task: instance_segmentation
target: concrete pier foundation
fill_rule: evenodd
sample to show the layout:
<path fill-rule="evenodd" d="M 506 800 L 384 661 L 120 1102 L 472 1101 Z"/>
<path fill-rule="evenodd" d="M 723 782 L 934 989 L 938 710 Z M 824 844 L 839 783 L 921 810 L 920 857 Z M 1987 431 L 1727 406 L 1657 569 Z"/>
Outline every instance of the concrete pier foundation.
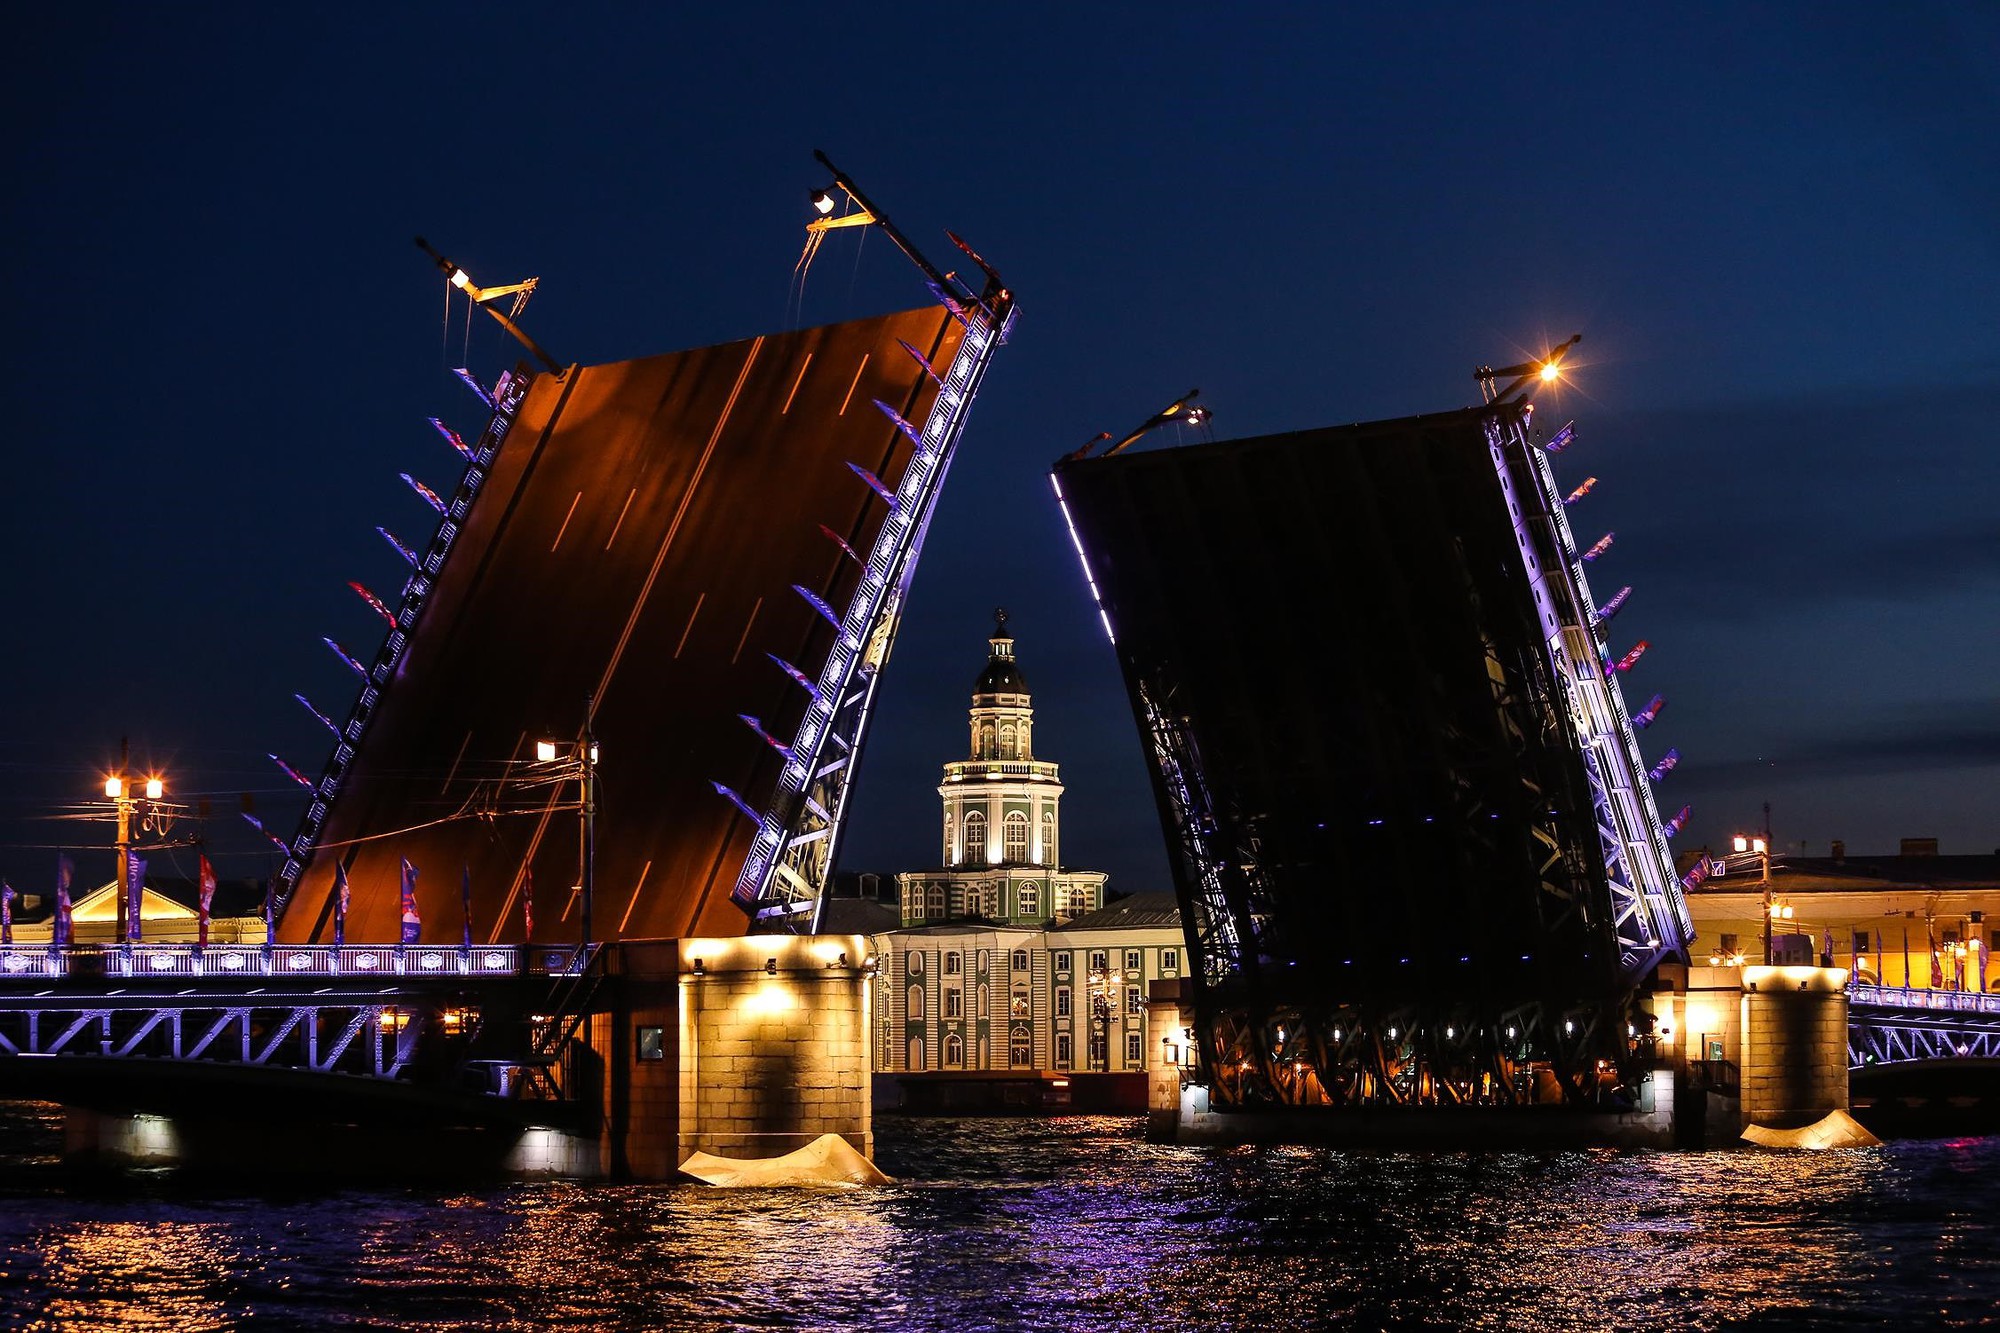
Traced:
<path fill-rule="evenodd" d="M 752 936 L 622 943 L 611 961 L 612 1001 L 590 1020 L 591 1087 L 577 1090 L 593 1097 L 601 1111 L 595 1135 L 538 1129 L 523 1134 L 508 1163 L 515 1171 L 646 1180 L 671 1180 L 682 1162 L 697 1151 L 737 1158 L 775 1157 L 804 1146 L 824 1134 L 838 1134 L 863 1155 L 873 1156 L 868 1032 L 870 999 L 866 941 L 860 936 Z"/>

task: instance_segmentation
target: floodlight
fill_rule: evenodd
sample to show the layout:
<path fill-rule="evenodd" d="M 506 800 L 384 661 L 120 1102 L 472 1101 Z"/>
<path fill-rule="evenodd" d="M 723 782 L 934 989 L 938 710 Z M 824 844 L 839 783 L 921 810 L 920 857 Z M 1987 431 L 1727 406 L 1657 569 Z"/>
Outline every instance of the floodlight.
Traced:
<path fill-rule="evenodd" d="M 163 796 L 164 788 L 163 781 L 157 777 L 149 777 L 145 785 L 145 794 L 148 799 L 157 800 Z"/>
<path fill-rule="evenodd" d="M 538 762 L 546 763 L 553 762 L 557 756 L 557 747 L 553 741 L 542 740 L 536 743 L 536 758 Z"/>
<path fill-rule="evenodd" d="M 106 797 L 116 799 L 122 795 L 123 787 L 122 781 L 119 777 L 113 776 L 105 779 L 104 790 Z"/>
<path fill-rule="evenodd" d="M 830 191 L 823 189 L 815 189 L 811 192 L 810 199 L 813 207 L 818 214 L 822 216 L 830 215 L 834 211 L 835 201 Z"/>

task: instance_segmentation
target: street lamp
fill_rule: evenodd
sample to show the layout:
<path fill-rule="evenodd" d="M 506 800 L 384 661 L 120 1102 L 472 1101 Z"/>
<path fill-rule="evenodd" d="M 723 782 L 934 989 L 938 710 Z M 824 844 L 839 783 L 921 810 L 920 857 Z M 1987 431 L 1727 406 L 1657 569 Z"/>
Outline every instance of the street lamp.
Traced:
<path fill-rule="evenodd" d="M 1776 912 L 1770 875 L 1770 857 L 1767 837 L 1738 834 L 1732 838 L 1732 850 L 1737 853 L 1754 853 L 1759 859 L 1763 923 L 1762 929 L 1763 961 L 1768 966 L 1772 960 L 1772 921 Z"/>
<path fill-rule="evenodd" d="M 1109 967 L 1109 955 L 1107 950 L 1100 966 L 1095 956 L 1090 974 L 1090 995 L 1092 1034 L 1092 1048 L 1090 1052 L 1090 1064 L 1095 1068 L 1101 1050 L 1103 1072 L 1109 1072 L 1111 1067 L 1108 1036 L 1111 1019 L 1113 987 Z"/>
<path fill-rule="evenodd" d="M 117 911 L 116 936 L 122 942 L 128 940 L 131 923 L 129 919 L 129 880 L 132 843 L 133 816 L 138 813 L 142 829 L 154 827 L 155 812 L 147 803 L 161 801 L 164 796 L 164 780 L 156 775 L 148 775 L 142 783 L 143 797 L 134 792 L 132 781 L 121 772 L 107 775 L 103 787 L 104 795 L 113 805 L 117 822 L 115 899 Z M 164 831 L 170 815 L 163 810 L 158 812 L 158 831 Z"/>
<path fill-rule="evenodd" d="M 594 707 L 587 707 L 585 723 L 581 739 L 567 747 L 581 787 L 581 827 L 579 889 L 581 942 L 586 948 L 594 942 L 594 928 L 595 820 L 597 796 L 596 770 L 599 759 L 599 747 L 593 732 Z M 564 744 L 553 740 L 537 740 L 536 761 L 543 764 L 557 763 L 563 756 Z"/>

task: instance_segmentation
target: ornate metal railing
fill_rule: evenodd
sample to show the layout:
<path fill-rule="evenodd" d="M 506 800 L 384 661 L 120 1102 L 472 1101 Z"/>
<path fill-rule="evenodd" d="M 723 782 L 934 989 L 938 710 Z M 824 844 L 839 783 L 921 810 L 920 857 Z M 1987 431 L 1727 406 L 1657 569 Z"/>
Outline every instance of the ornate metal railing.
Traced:
<path fill-rule="evenodd" d="M 210 945 L 141 942 L 131 947 L 79 945 L 57 950 L 35 945 L 0 946 L 0 981 L 56 978 L 313 977 L 501 977 L 527 972 L 569 976 L 584 971 L 590 954 L 575 945 L 488 945 L 484 946 L 390 945 Z"/>

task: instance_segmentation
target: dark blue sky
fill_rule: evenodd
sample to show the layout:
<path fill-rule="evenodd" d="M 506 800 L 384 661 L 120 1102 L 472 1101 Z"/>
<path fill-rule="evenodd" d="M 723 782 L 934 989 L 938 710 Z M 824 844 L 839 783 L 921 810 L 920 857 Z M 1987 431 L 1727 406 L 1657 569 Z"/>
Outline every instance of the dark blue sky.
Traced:
<path fill-rule="evenodd" d="M 941 507 L 886 688 L 845 860 L 889 870 L 934 856 L 937 764 L 956 755 L 993 605 L 1009 606 L 1039 709 L 1038 747 L 1066 767 L 1067 852 L 1125 889 L 1165 887 L 1164 862 L 1128 708 L 1046 487 L 1048 461 L 1100 429 L 1122 429 L 1196 383 L 1226 436 L 1447 408 L 1473 400 L 1470 369 L 1582 329 L 1579 384 L 1547 409 L 1580 422 L 1562 477 L 1603 479 L 1573 513 L 1582 539 L 1619 533 L 1593 580 L 1636 587 L 1613 642 L 1652 642 L 1627 691 L 1671 700 L 1646 749 L 1684 751 L 1661 804 L 1694 803 L 1690 845 L 1755 821 L 1768 798 L 1780 842 L 1892 850 L 1899 835 L 1938 835 L 1949 853 L 2000 844 L 2000 8 L 1692 5 L 1606 19 L 1553 9 L 1303 7 L 1235 17 L 1215 7 L 646 7 L 618 20 L 542 7 L 466 6 L 411 19 L 268 7 L 32 13 L 11 28 L 2 327 L 13 381 L 0 557 L 11 630 L 0 658 L 0 867 L 18 883 L 46 880 L 53 842 L 104 842 L 109 830 L 32 818 L 89 795 L 122 734 L 187 792 L 252 790 L 284 833 L 294 813 L 266 750 L 317 773 L 325 737 L 289 697 L 299 689 L 344 712 L 352 682 L 317 636 L 372 646 L 376 631 L 345 579 L 394 590 L 395 560 L 369 528 L 428 529 L 398 470 L 444 485 L 453 461 L 422 421 L 437 412 L 472 426 L 436 277 L 408 241 L 421 230 L 488 284 L 541 275 L 527 323 L 562 360 L 615 360 L 786 327 L 814 147 L 824 147 L 942 260 L 950 225 L 994 260 L 1021 296 L 1017 338 L 994 367 Z M 809 324 L 918 303 L 924 292 L 880 239 L 826 248 L 801 312 Z M 478 327 L 471 360 L 490 375 L 511 353 Z"/>

